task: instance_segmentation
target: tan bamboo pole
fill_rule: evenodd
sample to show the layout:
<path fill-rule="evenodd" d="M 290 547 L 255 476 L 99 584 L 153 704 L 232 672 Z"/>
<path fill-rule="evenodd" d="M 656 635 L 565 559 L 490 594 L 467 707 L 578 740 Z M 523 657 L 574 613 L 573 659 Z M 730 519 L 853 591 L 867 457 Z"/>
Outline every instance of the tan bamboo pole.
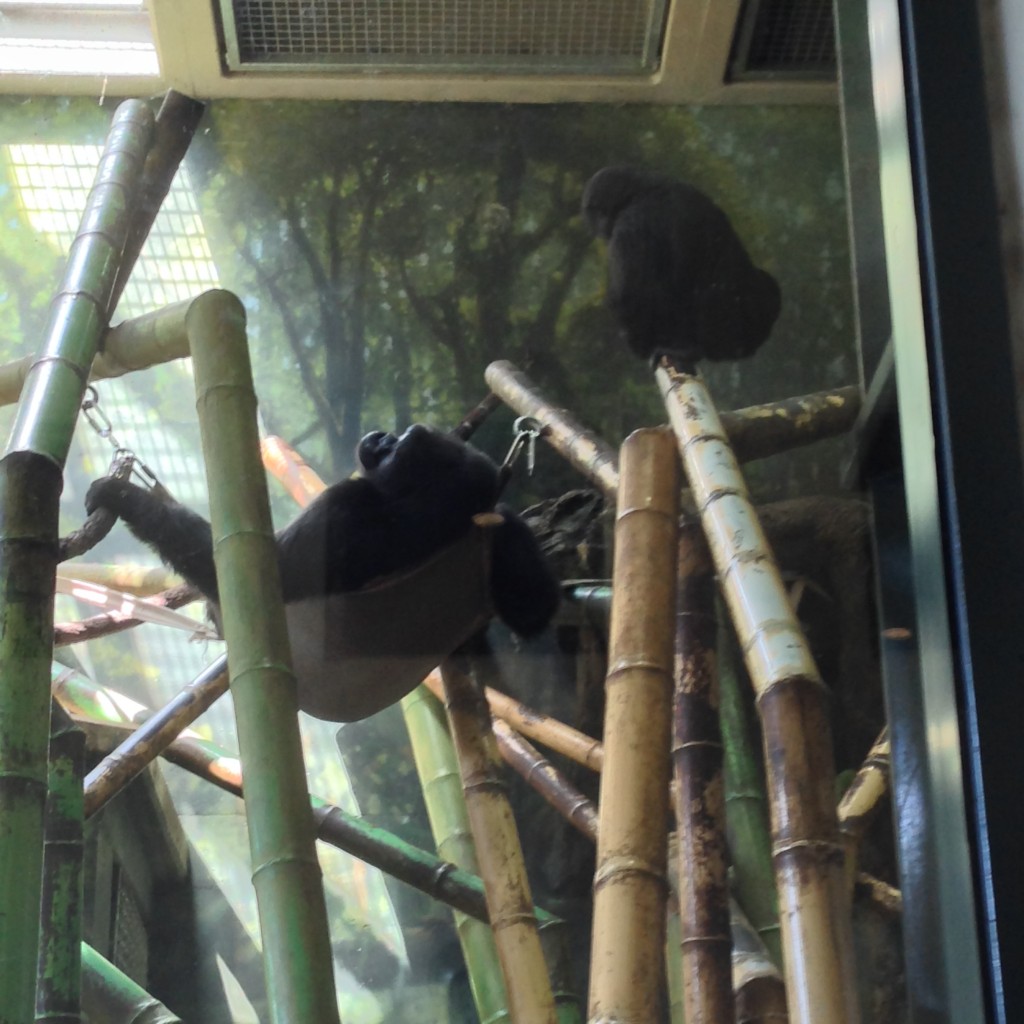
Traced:
<path fill-rule="evenodd" d="M 679 475 L 672 435 L 661 429 L 643 429 L 632 433 L 621 447 L 621 473 L 615 529 L 614 582 L 606 689 L 605 762 L 601 780 L 589 1005 L 590 1024 L 656 1021 L 664 974 L 667 827 L 670 766 L 670 732 L 678 523 Z"/>
<path fill-rule="evenodd" d="M 492 715 L 503 719 L 519 733 L 532 739 L 585 767 L 599 772 L 602 768 L 604 755 L 602 743 L 563 723 L 491 687 L 484 687 L 484 693 Z M 439 699 L 443 700 L 443 686 L 439 672 L 433 672 L 424 679 L 424 683 Z"/>
<path fill-rule="evenodd" d="M 537 931 L 537 927 L 518 834 L 502 781 L 487 705 L 474 681 L 451 656 L 442 666 L 446 711 L 459 762 L 468 813 L 486 896 L 488 909 L 505 980 L 513 1024 L 557 1024 L 554 998 Z"/>
<path fill-rule="evenodd" d="M 773 840 L 773 856 L 779 900 L 789 1008 L 794 1024 L 854 1024 L 859 1018 L 854 982 L 849 904 L 843 885 L 843 849 L 839 838 L 833 792 L 835 774 L 825 688 L 790 604 L 771 553 L 709 395 L 700 378 L 678 371 L 664 358 L 655 370 L 718 573 L 756 693 L 764 740 Z"/>
<path fill-rule="evenodd" d="M 891 758 L 891 748 L 887 726 L 882 730 L 857 773 L 841 799 L 837 811 L 840 832 L 845 846 L 848 883 L 852 885 L 855 880 L 859 846 L 870 823 L 877 813 L 881 800 L 888 790 Z"/>
<path fill-rule="evenodd" d="M 735 1024 L 786 1024 L 788 1017 L 785 988 L 780 972 L 756 930 L 734 899 L 730 901 L 730 925 L 732 940 L 732 986 L 735 993 Z"/>
<path fill-rule="evenodd" d="M 181 578 L 165 568 L 128 564 L 122 565 L 91 563 L 75 561 L 66 565 L 63 570 L 65 574 L 83 582 L 93 583 L 139 597 L 149 597 L 181 583 Z"/>
<path fill-rule="evenodd" d="M 85 779 L 85 817 L 94 814 L 167 749 L 176 737 L 228 690 L 227 659 L 222 655 L 137 729 L 88 773 Z"/>
<path fill-rule="evenodd" d="M 540 755 L 536 748 L 523 739 L 506 723 L 500 719 L 492 719 L 492 725 L 499 752 L 504 760 L 533 788 L 549 803 L 559 811 L 565 819 L 584 835 L 596 842 L 597 832 L 597 809 L 593 802 L 568 781 L 558 769 Z"/>
<path fill-rule="evenodd" d="M 618 461 L 614 448 L 593 432 L 582 426 L 568 410 L 556 407 L 546 399 L 532 380 L 510 362 L 502 360 L 490 364 L 485 371 L 485 380 L 494 393 L 518 413 L 537 418 L 550 430 L 544 434 L 544 439 L 586 477 L 602 489 L 607 496 L 614 497 L 619 478 Z"/>
<path fill-rule="evenodd" d="M 903 907 L 901 891 L 885 882 L 865 872 L 856 872 L 854 884 L 854 893 L 864 897 L 874 904 L 877 908 L 890 915 L 895 916 L 901 915 Z"/>
<path fill-rule="evenodd" d="M 699 524 L 688 524 L 680 531 L 675 649 L 675 683 L 672 745 L 678 856 L 677 861 L 684 1013 L 687 1024 L 731 1024 L 734 1012 L 731 965 L 722 739 L 718 716 L 719 698 L 716 662 L 715 580 L 711 558 Z"/>

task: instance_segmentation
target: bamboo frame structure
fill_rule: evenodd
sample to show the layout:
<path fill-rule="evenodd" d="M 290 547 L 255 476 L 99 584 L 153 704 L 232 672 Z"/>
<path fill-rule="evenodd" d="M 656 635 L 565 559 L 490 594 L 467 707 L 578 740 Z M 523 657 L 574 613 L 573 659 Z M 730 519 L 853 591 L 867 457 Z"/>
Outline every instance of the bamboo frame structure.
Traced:
<path fill-rule="evenodd" d="M 47 803 L 44 832 L 43 880 L 36 996 L 36 1020 L 48 1024 L 80 1024 L 80 1009 L 83 878 L 83 781 L 85 753 L 85 736 L 58 702 L 52 700 Z"/>
<path fill-rule="evenodd" d="M 28 375 L 8 444 L 0 463 L 0 556 L 5 578 L 0 594 L 0 815 L 0 922 L 0 1020 L 21 1024 L 32 1019 L 34 1004 L 49 726 L 49 677 L 53 638 L 53 595 L 57 553 L 57 522 L 62 473 L 90 367 L 108 318 L 108 306 L 153 125 L 147 105 L 129 100 L 116 111 L 92 189 L 50 313 L 40 353 Z"/>
<path fill-rule="evenodd" d="M 295 680 L 292 672 L 265 477 L 260 460 L 256 410 L 242 304 L 230 293 L 213 291 L 196 298 L 187 316 L 200 426 L 210 497 L 214 554 L 242 762 L 247 776 L 246 809 L 271 1019 L 275 1024 L 297 1021 L 331 1022 L 339 1020 L 320 868 L 316 856 L 298 725 Z"/>
<path fill-rule="evenodd" d="M 313 795 L 311 801 L 318 839 L 358 858 L 431 897 L 480 921 L 488 921 L 483 885 L 478 877 L 411 844 L 384 829 L 372 825 Z M 103 717 L 102 691 L 69 670 L 59 674 L 54 686 L 55 697 L 73 717 L 97 749 L 109 749 L 134 731 L 128 723 Z M 237 756 L 193 735 L 181 735 L 160 752 L 163 758 L 240 799 L 243 795 L 243 780 Z M 552 916 L 538 907 L 535 914 L 542 925 Z"/>
<path fill-rule="evenodd" d="M 719 698 L 716 659 L 715 582 L 710 554 L 698 523 L 682 527 L 679 539 L 672 747 L 676 825 L 678 845 L 677 882 L 680 928 L 684 1019 L 690 1024 L 725 1024 L 733 1019 L 733 999 L 723 769 L 723 748 L 718 716 Z"/>
<path fill-rule="evenodd" d="M 698 377 L 678 370 L 664 357 L 654 374 L 666 404 L 689 481 L 755 690 L 763 733 L 773 837 L 773 860 L 779 897 L 789 1013 L 795 1024 L 854 1024 L 859 1018 L 852 958 L 852 934 L 848 900 L 843 887 L 843 849 L 839 839 L 833 793 L 835 774 L 825 688 L 790 604 L 736 462 L 706 388 Z"/>
<path fill-rule="evenodd" d="M 557 1019 L 553 993 L 540 943 L 518 835 L 501 779 L 487 704 L 473 680 L 451 657 L 442 666 L 446 712 L 459 763 L 470 824 L 487 899 L 488 910 L 505 980 L 513 1024 L 556 1024 Z"/>
<path fill-rule="evenodd" d="M 679 472 L 672 435 L 661 429 L 646 429 L 630 434 L 621 447 L 621 473 L 615 529 L 614 586 L 606 685 L 605 760 L 601 781 L 589 1006 L 590 1024 L 657 1020 L 664 968 L 667 833 L 673 645 L 676 581 L 675 562 L 664 554 L 677 549 Z"/>
<path fill-rule="evenodd" d="M 723 413 L 720 420 L 739 462 L 752 461 L 847 432 L 854 427 L 861 405 L 861 396 L 859 387 L 849 386 Z M 529 376 L 507 360 L 499 360 L 486 367 L 485 378 L 492 391 L 518 413 L 536 418 L 547 428 L 543 438 L 575 468 L 600 488 L 608 498 L 614 498 L 619 478 L 617 459 L 613 448 L 598 435 L 584 426 L 567 410 L 551 403 Z"/>

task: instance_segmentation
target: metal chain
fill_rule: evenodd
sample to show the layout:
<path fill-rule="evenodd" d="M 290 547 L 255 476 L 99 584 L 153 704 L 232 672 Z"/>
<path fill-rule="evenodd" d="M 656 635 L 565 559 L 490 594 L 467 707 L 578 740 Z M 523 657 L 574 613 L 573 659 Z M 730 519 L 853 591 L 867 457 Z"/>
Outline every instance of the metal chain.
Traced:
<path fill-rule="evenodd" d="M 166 499 L 170 498 L 170 494 L 150 467 L 143 462 L 133 451 L 120 443 L 114 433 L 114 426 L 100 405 L 100 396 L 94 385 L 87 385 L 81 408 L 83 416 L 98 436 L 110 443 L 114 450 L 110 471 L 112 475 L 116 467 L 121 466 L 127 461 L 131 464 L 129 475 L 137 477 L 145 487 Z"/>

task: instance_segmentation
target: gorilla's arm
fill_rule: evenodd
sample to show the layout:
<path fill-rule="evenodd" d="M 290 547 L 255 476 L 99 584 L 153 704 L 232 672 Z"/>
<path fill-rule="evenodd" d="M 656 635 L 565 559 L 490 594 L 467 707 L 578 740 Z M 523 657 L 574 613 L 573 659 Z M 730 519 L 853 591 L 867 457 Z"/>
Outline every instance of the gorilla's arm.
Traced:
<path fill-rule="evenodd" d="M 499 505 L 496 510 L 504 520 L 495 530 L 492 545 L 491 585 L 492 597 L 497 615 L 516 633 L 523 636 L 535 635 L 546 627 L 557 610 L 560 599 L 560 586 L 546 563 L 537 541 L 529 527 L 508 506 Z"/>
<path fill-rule="evenodd" d="M 87 493 L 85 503 L 88 513 L 99 507 L 106 508 L 124 521 L 133 535 L 153 549 L 165 563 L 210 599 L 216 601 L 218 594 L 214 565 L 210 524 L 201 516 L 177 502 L 166 499 L 127 481 L 106 477 L 93 482 Z"/>

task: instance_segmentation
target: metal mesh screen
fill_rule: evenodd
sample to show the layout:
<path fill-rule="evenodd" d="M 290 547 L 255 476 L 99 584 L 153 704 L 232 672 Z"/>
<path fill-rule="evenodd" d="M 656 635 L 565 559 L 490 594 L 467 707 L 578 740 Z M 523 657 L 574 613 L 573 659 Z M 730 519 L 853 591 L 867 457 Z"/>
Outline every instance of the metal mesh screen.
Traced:
<path fill-rule="evenodd" d="M 747 0 L 740 21 L 731 69 L 733 78 L 795 77 L 834 78 L 836 63 L 832 0 Z"/>
<path fill-rule="evenodd" d="M 666 0 L 391 0 L 222 0 L 230 65 L 240 68 L 269 65 L 301 68 L 362 65 L 443 70 L 628 71 L 647 72 L 657 67 Z"/>

